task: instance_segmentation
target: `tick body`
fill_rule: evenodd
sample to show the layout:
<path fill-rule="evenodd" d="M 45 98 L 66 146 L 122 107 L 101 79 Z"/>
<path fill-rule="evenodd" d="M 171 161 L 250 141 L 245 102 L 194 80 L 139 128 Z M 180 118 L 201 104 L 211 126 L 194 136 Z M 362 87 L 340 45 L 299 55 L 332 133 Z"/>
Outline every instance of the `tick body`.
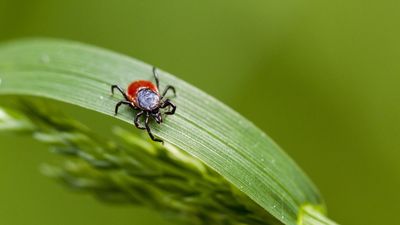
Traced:
<path fill-rule="evenodd" d="M 152 118 L 159 124 L 163 122 L 163 118 L 160 109 L 169 108 L 165 112 L 166 115 L 172 115 L 175 113 L 176 107 L 168 98 L 165 98 L 165 96 L 169 90 L 173 91 L 174 97 L 176 94 L 174 86 L 168 85 L 161 95 L 159 92 L 159 82 L 155 66 L 153 68 L 153 73 L 156 84 L 146 80 L 140 80 L 132 82 L 125 91 L 117 85 L 111 85 L 111 91 L 113 95 L 116 88 L 124 96 L 125 100 L 120 101 L 116 104 L 115 109 L 115 115 L 117 115 L 119 107 L 124 104 L 135 110 L 139 110 L 135 116 L 134 121 L 135 126 L 140 129 L 146 129 L 150 137 L 153 141 L 162 142 L 162 140 L 157 138 L 153 135 L 149 126 L 150 119 Z M 139 123 L 139 119 L 143 116 L 145 117 L 145 122 L 143 127 Z"/>

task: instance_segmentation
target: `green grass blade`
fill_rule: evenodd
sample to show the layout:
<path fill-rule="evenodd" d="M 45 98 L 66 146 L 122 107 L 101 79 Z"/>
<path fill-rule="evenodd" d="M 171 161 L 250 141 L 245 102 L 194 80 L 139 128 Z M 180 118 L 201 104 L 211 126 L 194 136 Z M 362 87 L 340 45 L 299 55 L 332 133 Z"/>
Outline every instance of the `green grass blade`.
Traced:
<path fill-rule="evenodd" d="M 298 225 L 339 225 L 320 214 L 321 210 L 321 209 L 315 206 L 309 205 L 304 205 L 301 210 L 299 216 L 298 221 Z"/>
<path fill-rule="evenodd" d="M 309 204 L 324 208 L 324 204 L 317 190 L 311 182 L 293 161 L 264 133 L 250 122 L 231 109 L 212 97 L 174 76 L 163 71 L 159 70 L 162 90 L 167 84 L 172 84 L 176 87 L 178 96 L 172 100 L 178 107 L 176 115 L 168 117 L 162 125 L 152 125 L 155 134 L 166 141 L 182 149 L 197 158 L 216 171 L 275 217 L 285 224 L 296 224 L 302 205 Z M 110 85 L 115 84 L 125 86 L 133 80 L 144 79 L 152 79 L 151 66 L 128 57 L 98 48 L 72 42 L 52 40 L 24 40 L 3 44 L 0 48 L 0 94 L 12 94 L 38 96 L 54 99 L 113 116 L 115 103 L 122 97 L 118 95 L 110 96 Z M 124 111 L 116 117 L 132 124 L 132 112 Z"/>

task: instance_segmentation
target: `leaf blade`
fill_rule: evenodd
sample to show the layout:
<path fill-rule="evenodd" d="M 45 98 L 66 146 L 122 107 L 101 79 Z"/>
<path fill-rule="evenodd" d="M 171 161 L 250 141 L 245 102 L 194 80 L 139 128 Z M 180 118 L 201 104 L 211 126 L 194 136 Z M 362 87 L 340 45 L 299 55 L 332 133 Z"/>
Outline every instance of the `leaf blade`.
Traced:
<path fill-rule="evenodd" d="M 301 206 L 305 204 L 324 205 L 317 190 L 311 182 L 292 160 L 273 141 L 254 125 L 234 111 L 207 94 L 167 73 L 159 71 L 162 88 L 167 84 L 172 84 L 177 87 L 178 97 L 172 100 L 178 105 L 176 116 L 168 117 L 166 122 L 161 126 L 151 126 L 158 136 L 188 152 L 204 162 L 223 176 L 265 209 L 285 224 L 296 224 L 297 216 Z M 151 66 L 124 56 L 101 49 L 72 42 L 49 40 L 28 40 L 5 44 L 0 47 L 0 77 L 2 81 L 0 88 L 0 94 L 20 94 L 33 95 L 50 98 L 74 104 L 112 116 L 114 106 L 118 97 L 109 97 L 110 84 L 126 85 L 133 80 L 142 79 L 151 79 Z M 128 111 L 117 118 L 132 123 L 132 115 Z"/>

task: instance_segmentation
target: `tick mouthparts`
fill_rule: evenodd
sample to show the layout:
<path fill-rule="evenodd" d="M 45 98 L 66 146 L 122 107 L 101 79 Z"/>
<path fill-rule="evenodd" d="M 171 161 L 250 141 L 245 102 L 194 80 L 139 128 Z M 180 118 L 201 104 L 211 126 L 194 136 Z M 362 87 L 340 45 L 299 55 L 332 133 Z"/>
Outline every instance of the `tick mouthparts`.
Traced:
<path fill-rule="evenodd" d="M 159 124 L 161 124 L 163 121 L 161 114 L 156 114 L 154 117 L 155 121 Z"/>

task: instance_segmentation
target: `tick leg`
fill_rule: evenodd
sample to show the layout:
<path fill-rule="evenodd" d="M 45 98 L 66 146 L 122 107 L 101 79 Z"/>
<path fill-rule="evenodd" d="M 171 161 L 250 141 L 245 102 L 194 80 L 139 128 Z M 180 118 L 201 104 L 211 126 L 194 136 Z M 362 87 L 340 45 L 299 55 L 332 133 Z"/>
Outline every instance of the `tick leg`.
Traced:
<path fill-rule="evenodd" d="M 144 114 L 144 111 L 139 111 L 141 112 L 137 113 L 134 119 L 134 123 L 137 128 L 140 129 L 146 129 L 146 127 L 144 127 L 140 126 L 139 122 L 139 118 Z"/>
<path fill-rule="evenodd" d="M 164 98 L 164 97 L 168 91 L 168 90 L 172 90 L 174 94 L 174 98 L 176 96 L 176 92 L 174 87 L 170 85 L 168 85 L 161 96 L 161 99 Z M 155 67 L 153 67 L 153 73 L 156 83 L 158 89 L 160 89 L 159 86 L 159 81 L 157 72 L 157 68 Z"/>
<path fill-rule="evenodd" d="M 118 113 L 118 110 L 121 105 L 123 104 L 128 105 L 132 107 L 131 102 L 125 101 L 120 101 L 116 104 L 115 109 L 115 115 L 119 114 Z"/>
<path fill-rule="evenodd" d="M 114 94 L 114 89 L 117 89 L 124 97 L 128 102 L 129 100 L 129 99 L 125 92 L 124 92 L 122 88 L 121 88 L 117 85 L 112 85 L 111 88 L 111 93 Z"/>
<path fill-rule="evenodd" d="M 157 68 L 153 66 L 153 69 L 152 69 L 156 84 L 158 89 L 159 89 L 159 81 L 157 71 L 156 73 Z"/>
<path fill-rule="evenodd" d="M 173 107 L 172 108 L 172 110 L 167 112 L 164 113 L 168 115 L 173 115 L 175 112 L 177 107 L 171 102 L 170 101 L 168 98 L 162 105 L 161 108 L 165 108 L 169 106 Z"/>
<path fill-rule="evenodd" d="M 175 98 L 176 96 L 176 92 L 174 87 L 170 85 L 168 85 L 161 96 L 162 96 L 163 99 L 164 97 L 169 90 L 172 90 Z"/>
<path fill-rule="evenodd" d="M 155 138 L 150 129 L 149 125 L 149 121 L 150 115 L 148 114 L 146 115 L 145 126 L 147 131 L 150 137 L 153 141 L 164 143 L 163 140 L 156 138 Z"/>

